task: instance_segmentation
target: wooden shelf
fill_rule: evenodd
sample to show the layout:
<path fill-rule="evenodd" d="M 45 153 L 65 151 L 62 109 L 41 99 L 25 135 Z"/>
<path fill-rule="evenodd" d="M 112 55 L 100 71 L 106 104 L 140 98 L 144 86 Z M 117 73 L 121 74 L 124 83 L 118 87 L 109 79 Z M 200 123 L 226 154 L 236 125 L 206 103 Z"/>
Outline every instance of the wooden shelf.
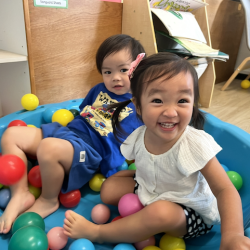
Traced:
<path fill-rule="evenodd" d="M 28 59 L 28 57 L 23 55 L 18 54 L 9 52 L 8 51 L 0 50 L 0 63 L 18 62 L 23 61 L 27 61 Z"/>

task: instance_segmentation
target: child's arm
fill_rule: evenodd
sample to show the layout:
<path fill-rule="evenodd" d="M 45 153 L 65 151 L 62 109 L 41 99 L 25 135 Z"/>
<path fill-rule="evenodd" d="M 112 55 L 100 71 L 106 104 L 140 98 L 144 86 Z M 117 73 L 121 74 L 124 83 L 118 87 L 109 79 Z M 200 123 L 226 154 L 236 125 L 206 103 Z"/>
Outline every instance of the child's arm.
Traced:
<path fill-rule="evenodd" d="M 206 179 L 213 193 L 217 199 L 219 212 L 221 217 L 221 234 L 222 234 L 220 250 L 236 250 L 234 249 L 241 250 L 250 249 L 250 239 L 244 236 L 243 220 L 241 200 L 237 190 L 236 190 L 223 168 L 218 161 L 216 157 L 213 157 L 201 171 L 201 172 Z"/>

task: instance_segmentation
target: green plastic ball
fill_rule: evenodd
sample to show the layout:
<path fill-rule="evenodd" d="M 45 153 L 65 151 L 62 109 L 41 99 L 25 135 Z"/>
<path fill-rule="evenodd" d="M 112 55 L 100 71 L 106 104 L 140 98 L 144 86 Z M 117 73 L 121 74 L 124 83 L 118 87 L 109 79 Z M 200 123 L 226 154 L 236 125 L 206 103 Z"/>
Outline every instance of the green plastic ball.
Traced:
<path fill-rule="evenodd" d="M 28 184 L 29 192 L 34 195 L 35 199 L 37 199 L 41 194 L 41 188 L 35 187 L 30 184 Z"/>
<path fill-rule="evenodd" d="M 242 177 L 236 172 L 234 171 L 227 171 L 227 174 L 230 179 L 237 190 L 238 190 L 242 187 L 243 183 Z"/>
<path fill-rule="evenodd" d="M 3 186 L 0 182 L 0 190 Z"/>
<path fill-rule="evenodd" d="M 14 222 L 12 228 L 12 234 L 14 234 L 18 230 L 24 227 L 29 226 L 35 226 L 41 228 L 44 232 L 45 228 L 45 224 L 43 218 L 38 214 L 34 212 L 26 212 L 17 217 L 17 218 Z"/>
<path fill-rule="evenodd" d="M 133 163 L 129 165 L 128 169 L 131 170 L 136 170 L 136 166 L 135 163 Z"/>
<path fill-rule="evenodd" d="M 71 109 L 69 110 L 74 116 L 75 117 L 77 116 L 80 115 L 79 111 L 75 109 Z"/>
<path fill-rule="evenodd" d="M 48 248 L 48 241 L 47 236 L 44 230 L 43 231 L 40 227 L 34 226 L 26 226 L 16 231 L 14 235 L 11 238 L 9 242 L 8 250 L 47 250 Z"/>

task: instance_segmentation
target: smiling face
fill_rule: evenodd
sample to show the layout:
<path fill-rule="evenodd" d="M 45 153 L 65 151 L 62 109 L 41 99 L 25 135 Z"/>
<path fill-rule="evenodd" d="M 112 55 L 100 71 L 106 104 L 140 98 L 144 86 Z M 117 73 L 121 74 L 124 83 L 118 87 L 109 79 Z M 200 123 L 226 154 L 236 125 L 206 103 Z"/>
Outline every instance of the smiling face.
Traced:
<path fill-rule="evenodd" d="M 193 110 L 194 100 L 193 79 L 190 73 L 182 72 L 171 78 L 166 80 L 165 77 L 160 78 L 154 81 L 147 86 L 145 84 L 145 88 L 142 93 L 141 100 L 141 117 L 147 128 L 145 135 L 145 146 L 152 154 L 160 154 L 170 149 L 180 137 L 191 120 Z"/>
<path fill-rule="evenodd" d="M 130 81 L 128 75 L 128 71 L 132 62 L 132 59 L 130 54 L 128 50 L 127 49 L 123 49 L 123 50 L 113 53 L 108 56 L 103 60 L 102 69 L 102 74 L 104 83 L 106 87 L 109 91 L 114 93 L 118 95 L 122 95 L 126 93 L 130 92 Z"/>

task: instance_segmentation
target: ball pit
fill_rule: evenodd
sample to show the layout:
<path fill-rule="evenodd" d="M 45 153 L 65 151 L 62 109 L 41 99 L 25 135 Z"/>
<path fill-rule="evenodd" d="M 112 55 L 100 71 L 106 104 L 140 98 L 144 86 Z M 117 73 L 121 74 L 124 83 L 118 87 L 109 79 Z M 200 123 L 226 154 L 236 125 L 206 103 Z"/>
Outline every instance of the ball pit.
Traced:
<path fill-rule="evenodd" d="M 249 199 L 250 185 L 250 171 L 247 167 L 250 159 L 249 153 L 250 147 L 250 135 L 237 127 L 221 121 L 208 113 L 204 130 L 213 136 L 216 141 L 222 146 L 223 150 L 218 155 L 218 160 L 227 166 L 232 171 L 238 172 L 243 177 L 244 184 L 239 191 L 242 201 L 245 224 L 245 228 L 249 227 L 250 215 Z M 32 124 L 39 128 L 41 124 L 46 123 L 43 114 L 45 110 L 49 108 L 53 109 L 56 107 L 59 109 L 77 109 L 83 99 L 79 99 L 77 100 L 72 100 L 61 103 L 39 106 L 36 110 L 19 113 L 21 112 L 16 112 L 0 119 L 0 138 L 10 122 L 17 119 L 23 120 L 27 124 Z M 194 240 L 191 239 L 185 242 L 188 250 L 204 250 L 219 249 L 220 241 L 220 227 L 216 225 L 213 228 L 211 233 L 200 237 Z M 80 190 L 82 194 L 81 201 L 78 206 L 71 209 L 89 219 L 93 205 L 101 203 L 100 195 L 91 190 L 88 185 L 83 186 Z M 44 219 L 45 225 L 45 234 L 53 227 L 62 226 L 65 215 L 65 208 L 62 205 L 58 210 L 51 215 Z M 114 244 L 102 244 L 102 245 L 94 243 L 91 250 L 113 250 L 116 245 Z M 10 234 L 5 235 L 7 236 L 0 237 L 0 242 L 1 250 L 8 250 L 8 244 L 11 238 Z M 74 241 L 70 238 L 63 250 L 75 250 L 74 248 L 69 249 L 69 247 Z M 118 210 L 114 208 L 111 210 L 112 218 L 113 218 L 119 215 Z M 145 250 L 159 250 L 158 245 L 145 247 Z M 9 250 L 20 250 L 15 247 Z M 0 208 L 0 216 L 4 210 Z"/>

